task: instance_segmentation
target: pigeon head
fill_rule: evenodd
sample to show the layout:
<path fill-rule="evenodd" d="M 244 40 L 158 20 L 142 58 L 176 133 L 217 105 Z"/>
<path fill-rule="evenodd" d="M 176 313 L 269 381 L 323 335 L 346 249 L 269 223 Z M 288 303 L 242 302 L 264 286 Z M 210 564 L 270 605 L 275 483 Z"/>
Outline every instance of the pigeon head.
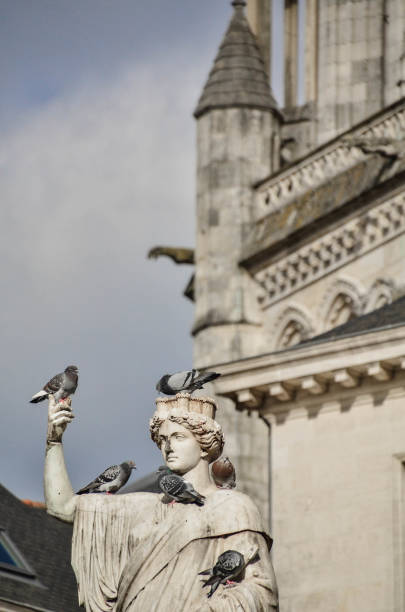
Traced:
<path fill-rule="evenodd" d="M 123 462 L 123 464 L 121 465 L 128 466 L 130 470 L 135 469 L 136 469 L 136 467 L 135 462 L 131 460 L 126 460 L 128 461 Z"/>
<path fill-rule="evenodd" d="M 156 474 L 160 475 L 163 474 L 167 474 L 171 473 L 171 470 L 166 466 L 160 466 L 156 472 Z"/>
<path fill-rule="evenodd" d="M 171 376 L 167 374 L 166 374 L 157 382 L 156 387 L 155 387 L 158 392 L 162 392 L 162 386 L 165 381 Z"/>
<path fill-rule="evenodd" d="M 74 365 L 70 365 L 65 368 L 65 372 L 73 373 L 77 374 L 78 372 L 78 367 Z"/>

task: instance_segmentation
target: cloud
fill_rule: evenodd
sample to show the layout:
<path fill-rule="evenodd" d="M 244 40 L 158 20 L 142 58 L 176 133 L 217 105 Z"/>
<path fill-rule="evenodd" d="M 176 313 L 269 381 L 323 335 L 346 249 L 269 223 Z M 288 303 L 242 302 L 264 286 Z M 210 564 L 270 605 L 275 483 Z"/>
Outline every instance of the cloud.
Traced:
<path fill-rule="evenodd" d="M 191 365 L 191 343 L 188 333 L 193 309 L 180 295 L 192 269 L 176 267 L 170 262 L 145 260 L 148 247 L 158 244 L 194 245 L 194 124 L 190 116 L 201 86 L 200 71 L 190 64 L 173 74 L 168 63 L 138 66 L 116 76 L 115 81 L 91 81 L 25 116 L 24 122 L 10 127 L 0 143 L 0 176 L 2 241 L 0 248 L 3 292 L 0 322 L 3 332 L 0 383 L 3 415 L 0 445 L 0 465 L 13 467 L 0 473 L 1 482 L 21 496 L 40 498 L 45 424 L 45 406 L 32 407 L 25 402 L 50 376 L 70 362 L 79 364 L 82 378 L 75 403 L 78 417 L 66 437 L 68 461 L 76 487 L 110 464 L 132 456 L 140 467 L 139 475 L 153 468 L 160 458 L 148 439 L 147 422 L 153 408 L 154 384 L 163 372 Z"/>

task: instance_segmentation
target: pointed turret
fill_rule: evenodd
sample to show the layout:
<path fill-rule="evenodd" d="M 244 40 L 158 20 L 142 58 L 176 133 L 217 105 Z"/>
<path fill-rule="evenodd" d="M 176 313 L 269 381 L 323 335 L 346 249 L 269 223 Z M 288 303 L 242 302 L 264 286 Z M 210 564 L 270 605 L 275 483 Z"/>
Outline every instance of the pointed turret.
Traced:
<path fill-rule="evenodd" d="M 243 107 L 267 110 L 278 110 L 277 104 L 272 94 L 264 62 L 255 36 L 252 32 L 244 12 L 244 7 L 247 3 L 242 0 L 235 0 L 231 3 L 234 7 L 234 12 L 218 52 L 194 114 L 196 119 L 209 110 L 218 108 Z"/>

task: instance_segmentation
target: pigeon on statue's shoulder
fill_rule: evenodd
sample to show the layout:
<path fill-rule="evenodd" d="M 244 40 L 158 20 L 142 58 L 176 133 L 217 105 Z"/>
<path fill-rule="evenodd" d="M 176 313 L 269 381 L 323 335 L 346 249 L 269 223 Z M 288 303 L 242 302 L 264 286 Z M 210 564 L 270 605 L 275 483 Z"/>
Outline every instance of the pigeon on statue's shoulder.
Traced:
<path fill-rule="evenodd" d="M 49 395 L 53 395 L 56 402 L 67 399 L 71 395 L 75 393 L 78 385 L 78 370 L 77 366 L 71 365 L 65 368 L 64 372 L 57 374 L 46 383 L 42 389 L 31 398 L 30 403 L 37 403 L 47 399 Z"/>
<path fill-rule="evenodd" d="M 223 456 L 214 462 L 211 469 L 213 478 L 216 485 L 221 488 L 230 489 L 234 488 L 236 485 L 236 475 L 234 467 L 228 456 Z"/>
<path fill-rule="evenodd" d="M 172 374 L 166 374 L 160 379 L 156 385 L 156 390 L 167 395 L 174 395 L 182 391 L 191 393 L 198 389 L 202 389 L 205 384 L 218 378 L 221 374 L 214 372 L 201 372 L 192 368 L 192 370 L 179 372 Z"/>
<path fill-rule="evenodd" d="M 219 556 L 213 568 L 202 571 L 197 575 L 209 575 L 208 579 L 203 582 L 203 587 L 208 586 L 212 586 L 207 596 L 209 598 L 212 596 L 220 584 L 231 584 L 240 576 L 246 565 L 245 562 L 244 557 L 240 552 L 233 550 L 227 550 Z"/>
<path fill-rule="evenodd" d="M 129 478 L 133 469 L 136 469 L 135 462 L 129 460 L 117 465 L 113 465 L 108 468 L 87 485 L 79 490 L 77 493 L 79 495 L 89 493 L 98 493 L 103 492 L 108 493 L 115 493 L 125 485 Z"/>
<path fill-rule="evenodd" d="M 181 503 L 195 503 L 200 506 L 204 505 L 205 497 L 199 493 L 193 488 L 192 484 L 188 482 L 181 476 L 173 472 L 165 466 L 159 468 L 157 472 L 158 474 L 158 483 L 161 490 L 167 496 L 174 501 Z"/>

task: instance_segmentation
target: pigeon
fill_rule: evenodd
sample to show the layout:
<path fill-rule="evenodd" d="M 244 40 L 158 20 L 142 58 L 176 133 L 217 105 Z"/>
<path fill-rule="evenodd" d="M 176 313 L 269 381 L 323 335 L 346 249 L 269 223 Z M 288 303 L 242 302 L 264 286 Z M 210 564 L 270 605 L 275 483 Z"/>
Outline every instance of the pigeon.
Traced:
<path fill-rule="evenodd" d="M 174 501 L 182 503 L 195 503 L 199 506 L 203 506 L 204 504 L 205 497 L 197 492 L 193 487 L 192 484 L 186 481 L 179 475 L 170 471 L 167 467 L 160 467 L 157 472 L 158 474 L 158 483 L 161 491 Z"/>
<path fill-rule="evenodd" d="M 235 479 L 236 477 L 235 469 L 228 456 L 224 456 L 215 461 L 212 465 L 212 475 L 215 483 L 218 487 L 226 489 L 231 489 L 235 487 L 236 483 Z"/>
<path fill-rule="evenodd" d="M 174 395 L 182 391 L 190 392 L 191 393 L 198 389 L 202 389 L 205 384 L 219 377 L 221 374 L 214 372 L 203 372 L 193 369 L 189 371 L 184 371 L 173 374 L 166 374 L 160 379 L 156 385 L 156 390 L 167 395 Z"/>
<path fill-rule="evenodd" d="M 79 495 L 87 493 L 96 493 L 105 492 L 108 494 L 116 492 L 126 484 L 131 474 L 131 470 L 136 469 L 135 462 L 129 460 L 117 465 L 112 465 L 103 472 L 89 484 L 78 491 L 77 494 Z"/>
<path fill-rule="evenodd" d="M 30 403 L 37 403 L 47 399 L 51 393 L 54 397 L 56 402 L 58 402 L 65 399 L 71 395 L 76 391 L 78 383 L 78 368 L 73 365 L 69 365 L 63 372 L 56 375 L 45 384 L 42 390 L 37 393 L 31 398 Z"/>
<path fill-rule="evenodd" d="M 207 575 L 210 577 L 203 582 L 203 587 L 208 586 L 212 586 L 207 596 L 209 598 L 212 596 L 220 584 L 232 584 L 236 578 L 238 578 L 246 566 L 244 556 L 236 550 L 227 550 L 219 556 L 216 563 L 213 568 L 202 571 L 197 575 Z"/>

